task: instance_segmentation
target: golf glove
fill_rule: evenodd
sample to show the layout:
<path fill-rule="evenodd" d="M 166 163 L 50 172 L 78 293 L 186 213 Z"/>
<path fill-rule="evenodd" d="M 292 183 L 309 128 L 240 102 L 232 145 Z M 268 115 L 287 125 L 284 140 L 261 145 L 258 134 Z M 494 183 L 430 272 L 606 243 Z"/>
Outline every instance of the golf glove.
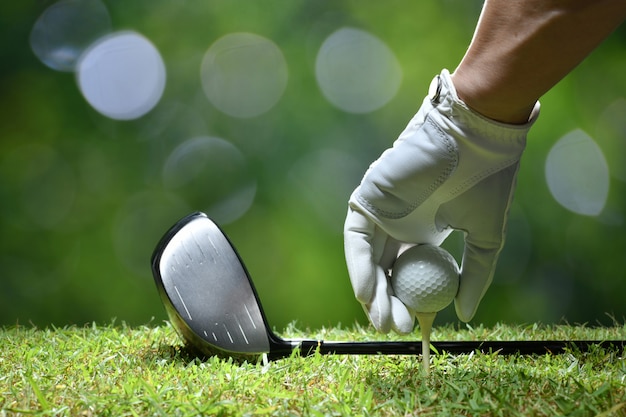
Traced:
<path fill-rule="evenodd" d="M 465 238 L 459 289 L 455 299 L 455 308 L 459 320 L 468 321 L 474 316 L 480 301 L 491 282 L 499 253 L 503 245 L 508 211 L 512 200 L 520 158 L 525 147 L 527 133 L 540 112 L 538 102 L 527 124 L 521 125 L 508 125 L 488 119 L 470 109 L 457 96 L 449 72 L 444 69 L 433 81 L 422 106 L 390 149 L 386 150 L 368 169 L 359 185 L 351 196 L 344 231 L 345 252 L 348 270 L 356 298 L 363 306 L 371 322 L 377 330 L 385 333 L 392 329 L 399 333 L 407 333 L 413 330 L 414 317 L 399 299 L 395 297 L 388 279 L 393 264 L 404 248 L 417 244 L 440 245 L 453 230 L 463 231 Z"/>

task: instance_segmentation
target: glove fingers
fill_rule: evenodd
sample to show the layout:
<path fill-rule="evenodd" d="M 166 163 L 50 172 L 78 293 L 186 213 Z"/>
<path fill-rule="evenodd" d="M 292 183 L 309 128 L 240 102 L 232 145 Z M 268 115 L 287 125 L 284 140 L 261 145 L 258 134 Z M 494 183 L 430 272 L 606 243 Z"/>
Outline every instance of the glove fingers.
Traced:
<path fill-rule="evenodd" d="M 393 322 L 392 317 L 392 305 L 391 296 L 389 295 L 387 278 L 382 268 L 378 267 L 376 270 L 376 285 L 374 294 L 370 303 L 366 305 L 370 321 L 378 332 L 387 333 L 391 330 Z"/>
<path fill-rule="evenodd" d="M 455 306 L 458 318 L 466 322 L 472 319 L 482 298 L 492 281 L 498 257 L 504 242 L 507 216 L 512 199 L 518 164 L 514 164 L 483 180 L 471 189 L 440 208 L 438 216 L 438 220 L 455 228 L 466 231 L 459 291 L 455 300 Z M 501 197 L 497 199 L 486 198 L 492 192 Z"/>
<path fill-rule="evenodd" d="M 402 243 L 390 237 L 386 233 L 383 232 L 379 233 L 385 237 L 385 241 L 380 243 L 382 248 L 382 252 L 377 263 L 379 264 L 384 271 L 388 273 L 392 268 L 399 254 L 402 247 Z M 393 294 L 390 286 L 390 294 Z"/>
<path fill-rule="evenodd" d="M 345 254 L 350 278 L 356 298 L 364 307 L 370 321 L 378 331 L 385 333 L 392 329 L 402 333 L 412 330 L 413 319 L 406 308 L 399 300 L 392 296 L 392 290 L 388 281 L 388 273 L 396 259 L 401 243 L 391 238 L 366 217 L 350 208 L 347 215 L 344 230 Z"/>
<path fill-rule="evenodd" d="M 400 334 L 407 334 L 413 331 L 415 317 L 409 311 L 405 305 L 395 296 L 391 296 L 391 307 L 392 325 L 392 329 L 396 332 Z"/>
<path fill-rule="evenodd" d="M 344 246 L 345 254 L 349 275 L 356 298 L 362 303 L 367 304 L 373 299 L 376 283 L 376 276 L 375 263 L 373 258 L 376 251 L 372 246 L 374 239 L 375 225 L 360 213 L 349 208 L 344 227 Z"/>
<path fill-rule="evenodd" d="M 466 241 L 463 258 L 459 290 L 455 299 L 455 308 L 458 318 L 462 321 L 467 322 L 471 320 L 475 314 L 481 300 L 492 281 L 495 267 L 500 248 L 486 249 L 478 247 Z"/>
<path fill-rule="evenodd" d="M 390 294 L 387 278 L 380 268 L 378 269 L 376 290 L 373 298 L 370 304 L 364 306 L 372 325 L 381 333 L 388 333 L 391 329 L 400 334 L 406 334 L 411 332 L 414 327 L 414 317 L 403 303 L 396 297 Z"/>

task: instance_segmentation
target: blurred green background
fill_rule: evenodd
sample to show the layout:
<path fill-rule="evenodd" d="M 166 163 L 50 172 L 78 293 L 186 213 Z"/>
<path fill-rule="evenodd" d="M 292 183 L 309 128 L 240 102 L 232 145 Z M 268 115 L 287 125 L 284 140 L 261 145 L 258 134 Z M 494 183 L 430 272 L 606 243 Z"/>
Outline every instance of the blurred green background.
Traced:
<path fill-rule="evenodd" d="M 291 321 L 313 328 L 366 321 L 353 297 L 343 257 L 342 227 L 347 199 L 369 164 L 394 140 L 419 107 L 432 77 L 445 67 L 454 70 L 470 40 L 482 2 L 465 0 L 364 2 L 355 0 L 179 1 L 149 0 L 67 0 L 3 2 L 0 6 L 0 283 L 0 324 L 63 325 L 117 319 L 133 324 L 159 323 L 166 317 L 150 273 L 149 257 L 162 234 L 180 218 L 195 210 L 205 211 L 220 223 L 242 256 L 259 292 L 270 323 L 280 329 Z M 493 283 L 473 322 L 602 322 L 625 319 L 626 280 L 623 264 L 626 246 L 626 30 L 620 29 L 577 69 L 542 99 L 542 114 L 531 133 L 523 160 L 507 240 Z M 129 120 L 112 119 L 91 105 L 77 80 L 92 71 L 77 60 L 99 36 L 131 30 L 153 45 L 165 67 L 164 90 L 153 92 L 154 104 Z M 144 80 L 140 76 L 121 89 L 121 104 Z M 455 234 L 444 245 L 458 258 L 463 242 Z M 439 315 L 438 322 L 456 320 L 451 307 Z"/>

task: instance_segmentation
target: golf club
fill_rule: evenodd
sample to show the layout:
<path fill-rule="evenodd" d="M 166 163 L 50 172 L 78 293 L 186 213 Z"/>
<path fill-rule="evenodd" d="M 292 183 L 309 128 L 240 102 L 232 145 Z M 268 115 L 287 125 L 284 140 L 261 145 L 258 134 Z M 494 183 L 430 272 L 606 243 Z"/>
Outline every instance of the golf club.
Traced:
<path fill-rule="evenodd" d="M 266 354 L 268 359 L 273 360 L 290 356 L 297 348 L 301 355 L 319 354 L 382 354 L 415 355 L 421 354 L 421 341 L 348 342 L 299 339 L 284 339 L 276 335 L 269 326 L 253 283 L 240 257 L 232 244 L 219 227 L 203 213 L 195 212 L 178 221 L 161 239 L 152 256 L 152 270 L 157 287 L 171 323 L 189 347 L 203 355 L 251 359 Z M 559 354 L 569 349 L 586 351 L 595 345 L 623 350 L 626 341 L 557 340 L 547 341 L 435 341 L 430 344 L 433 353 L 499 352 L 499 354 Z"/>

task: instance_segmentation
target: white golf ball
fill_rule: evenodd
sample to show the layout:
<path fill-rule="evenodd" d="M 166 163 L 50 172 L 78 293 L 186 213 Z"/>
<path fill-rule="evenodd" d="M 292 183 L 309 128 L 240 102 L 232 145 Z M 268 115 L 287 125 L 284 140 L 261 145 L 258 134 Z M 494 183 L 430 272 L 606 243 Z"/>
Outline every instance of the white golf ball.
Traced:
<path fill-rule="evenodd" d="M 395 294 L 413 313 L 435 313 L 441 311 L 452 302 L 457 293 L 459 285 L 459 268 L 454 258 L 445 250 L 439 247 L 425 244 L 415 246 L 402 253 L 395 262 L 392 271 L 391 284 Z"/>

